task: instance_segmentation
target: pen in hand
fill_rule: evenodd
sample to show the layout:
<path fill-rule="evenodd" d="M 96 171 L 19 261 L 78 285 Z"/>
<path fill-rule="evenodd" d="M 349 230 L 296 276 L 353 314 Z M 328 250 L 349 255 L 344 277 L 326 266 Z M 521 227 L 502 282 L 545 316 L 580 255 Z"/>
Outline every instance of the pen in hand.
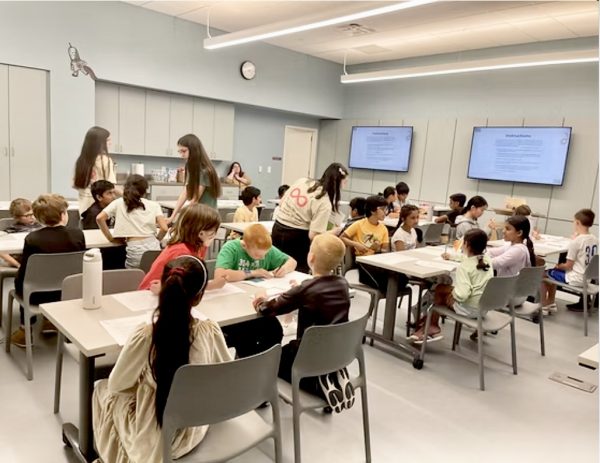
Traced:
<path fill-rule="evenodd" d="M 278 276 L 278 272 L 281 270 L 284 265 L 283 263 L 282 265 L 281 265 L 272 272 L 274 277 L 277 277 Z"/>

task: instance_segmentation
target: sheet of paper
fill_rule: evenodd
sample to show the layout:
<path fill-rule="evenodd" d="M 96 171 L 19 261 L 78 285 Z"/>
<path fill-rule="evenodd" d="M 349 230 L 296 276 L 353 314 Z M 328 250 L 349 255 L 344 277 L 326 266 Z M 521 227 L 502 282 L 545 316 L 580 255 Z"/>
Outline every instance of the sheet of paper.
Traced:
<path fill-rule="evenodd" d="M 121 346 L 123 346 L 138 326 L 144 323 L 148 325 L 151 321 L 152 313 L 148 312 L 143 314 L 139 315 L 108 320 L 101 320 L 100 323 L 116 342 Z"/>
<path fill-rule="evenodd" d="M 138 290 L 129 292 L 121 293 L 113 295 L 113 298 L 132 311 L 147 311 L 154 310 L 158 305 L 158 297 L 148 290 Z"/>
<path fill-rule="evenodd" d="M 401 252 L 397 252 L 399 253 L 392 253 L 388 255 L 386 255 L 386 263 L 388 263 L 392 265 L 401 264 L 408 262 L 410 262 L 416 260 L 416 257 L 404 254 Z"/>
<path fill-rule="evenodd" d="M 448 271 L 452 271 L 456 268 L 457 264 L 453 263 L 454 262 L 431 260 L 427 261 L 423 260 L 419 260 L 414 263 L 422 267 L 438 269 Z"/>
<path fill-rule="evenodd" d="M 417 251 L 421 253 L 425 253 L 430 255 L 439 256 L 445 252 L 452 253 L 453 253 L 453 250 L 452 246 L 426 246 L 428 247 L 418 248 L 414 250 Z"/>
<path fill-rule="evenodd" d="M 223 288 L 207 291 L 204 294 L 202 301 L 207 301 L 218 298 L 235 294 L 243 293 L 245 291 L 231 284 L 228 283 L 223 286 Z"/>
<path fill-rule="evenodd" d="M 295 271 L 293 271 L 280 278 L 265 279 L 255 280 L 248 280 L 244 282 L 252 285 L 269 290 L 270 289 L 277 289 L 282 291 L 286 291 L 292 287 L 291 282 L 294 281 L 299 284 L 304 280 L 313 278 L 310 275 Z"/>

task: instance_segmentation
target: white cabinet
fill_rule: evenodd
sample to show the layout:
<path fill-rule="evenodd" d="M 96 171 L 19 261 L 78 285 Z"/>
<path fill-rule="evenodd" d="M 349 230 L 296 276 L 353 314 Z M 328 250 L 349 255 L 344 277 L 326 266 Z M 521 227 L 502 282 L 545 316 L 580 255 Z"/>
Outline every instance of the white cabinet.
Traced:
<path fill-rule="evenodd" d="M 193 128 L 193 111 L 194 101 L 192 97 L 177 95 L 171 95 L 170 118 L 170 140 L 169 147 L 171 156 L 178 156 L 177 149 L 177 141 L 183 136 L 192 132 Z"/>
<path fill-rule="evenodd" d="M 145 90 L 131 87 L 121 86 L 119 89 L 119 148 L 118 152 L 128 154 L 143 154 L 146 152 L 144 147 L 145 139 L 145 102 L 146 94 Z"/>
<path fill-rule="evenodd" d="M 99 82 L 96 85 L 95 108 L 95 115 L 96 125 L 106 129 L 111 133 L 112 146 L 111 151 L 118 152 L 119 136 L 119 87 L 115 85 Z"/>
<path fill-rule="evenodd" d="M 194 99 L 193 116 L 193 132 L 201 141 L 210 158 L 213 145 L 214 127 L 214 109 L 215 105 L 212 101 L 201 99 Z"/>
<path fill-rule="evenodd" d="M 9 200 L 19 197 L 34 199 L 40 194 L 48 192 L 49 188 L 48 123 L 48 83 L 46 71 L 21 67 L 0 65 L 0 184 L 0 199 Z"/>
<path fill-rule="evenodd" d="M 145 147 L 145 152 L 163 156 L 168 156 L 171 150 L 169 132 L 170 120 L 170 98 L 168 94 L 161 92 L 147 90 L 146 95 L 146 105 L 145 124 L 146 128 Z"/>
<path fill-rule="evenodd" d="M 215 103 L 214 126 L 213 151 L 212 149 L 211 159 L 222 160 L 233 160 L 234 120 L 235 113 L 233 104 L 217 102 Z"/>

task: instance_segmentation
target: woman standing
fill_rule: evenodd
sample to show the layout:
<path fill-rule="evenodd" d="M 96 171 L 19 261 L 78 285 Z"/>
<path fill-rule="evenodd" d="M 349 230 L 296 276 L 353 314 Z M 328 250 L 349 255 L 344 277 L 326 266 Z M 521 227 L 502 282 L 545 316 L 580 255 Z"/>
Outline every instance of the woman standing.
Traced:
<path fill-rule="evenodd" d="M 247 186 L 251 185 L 251 180 L 242 169 L 240 163 L 236 162 L 233 162 L 226 176 L 223 180 L 226 184 L 237 186 L 240 194 Z"/>
<path fill-rule="evenodd" d="M 297 180 L 287 191 L 281 201 L 279 211 L 272 232 L 273 245 L 296 260 L 298 271 L 308 273 L 307 257 L 311 241 L 316 235 L 327 231 L 328 223 L 332 212 L 338 213 L 338 205 L 344 183 L 348 176 L 348 170 L 342 165 L 338 163 L 332 163 L 325 171 L 319 180 L 304 178 Z"/>
<path fill-rule="evenodd" d="M 101 127 L 95 126 L 87 130 L 80 154 L 75 164 L 74 188 L 78 190 L 79 210 L 80 215 L 95 203 L 90 190 L 90 185 L 96 181 L 101 180 L 106 180 L 112 183 L 116 183 L 116 176 L 114 163 L 107 153 L 111 144 L 111 140 L 109 131 Z"/>
<path fill-rule="evenodd" d="M 198 203 L 205 204 L 215 209 L 217 208 L 217 199 L 221 194 L 221 185 L 217 174 L 201 142 L 195 134 L 187 134 L 179 139 L 177 143 L 178 147 L 178 152 L 182 158 L 186 160 L 185 169 L 185 188 L 180 194 L 173 212 L 169 218 L 167 223 L 172 223 L 176 217 L 186 200 L 192 203 Z"/>

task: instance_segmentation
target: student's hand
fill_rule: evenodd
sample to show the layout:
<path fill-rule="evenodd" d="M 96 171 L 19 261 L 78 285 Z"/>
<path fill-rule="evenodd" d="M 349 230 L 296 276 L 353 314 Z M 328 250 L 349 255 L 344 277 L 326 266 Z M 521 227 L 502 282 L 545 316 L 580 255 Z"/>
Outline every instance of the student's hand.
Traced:
<path fill-rule="evenodd" d="M 355 248 L 355 250 L 361 253 L 366 253 L 370 251 L 370 248 L 361 243 L 356 243 Z"/>
<path fill-rule="evenodd" d="M 223 274 L 220 278 L 216 278 L 212 280 L 209 281 L 210 287 L 211 290 L 223 288 L 227 282 L 227 276 Z"/>
<path fill-rule="evenodd" d="M 255 307 L 256 312 L 260 312 L 260 306 L 267 300 L 266 297 L 258 296 L 252 301 L 252 302 L 254 309 Z"/>
<path fill-rule="evenodd" d="M 379 242 L 373 242 L 370 248 L 372 250 L 377 253 L 378 252 L 381 250 L 381 243 Z"/>
<path fill-rule="evenodd" d="M 287 272 L 287 271 L 284 266 L 279 267 L 281 268 L 276 269 L 273 273 L 273 277 L 278 278 L 280 278 L 284 276 Z"/>
<path fill-rule="evenodd" d="M 497 225 L 494 219 L 492 217 L 488 223 L 488 228 L 492 229 L 490 230 L 495 230 L 497 227 Z"/>
<path fill-rule="evenodd" d="M 450 260 L 450 254 L 448 253 L 444 253 L 440 256 L 445 260 Z"/>
<path fill-rule="evenodd" d="M 152 293 L 152 294 L 157 295 L 159 294 L 161 288 L 161 284 L 160 280 L 152 280 L 150 283 L 150 288 L 149 288 Z"/>
<path fill-rule="evenodd" d="M 293 287 L 291 288 L 298 286 L 298 282 L 295 280 L 290 280 L 289 283 L 290 283 L 290 287 Z"/>
<path fill-rule="evenodd" d="M 264 269 L 254 269 L 256 270 L 252 270 L 251 275 L 253 278 L 262 278 L 269 279 L 273 278 L 273 274 L 270 272 Z"/>

